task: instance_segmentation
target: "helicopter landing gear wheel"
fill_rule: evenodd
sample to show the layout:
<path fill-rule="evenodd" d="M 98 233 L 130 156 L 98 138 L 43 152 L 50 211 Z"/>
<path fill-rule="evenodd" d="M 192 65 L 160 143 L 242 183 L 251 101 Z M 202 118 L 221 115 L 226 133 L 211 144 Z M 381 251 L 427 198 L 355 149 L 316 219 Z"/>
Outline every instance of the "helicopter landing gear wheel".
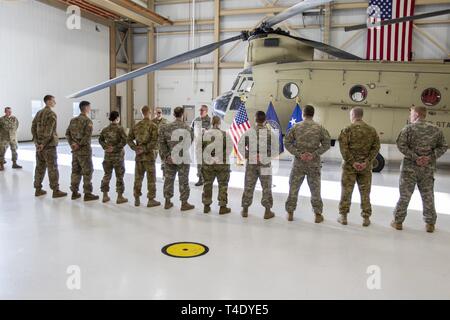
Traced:
<path fill-rule="evenodd" d="M 373 168 L 372 167 L 372 172 L 381 172 L 383 169 L 385 165 L 385 161 L 384 157 L 380 154 L 378 154 L 375 159 L 374 159 L 372 164 Z"/>

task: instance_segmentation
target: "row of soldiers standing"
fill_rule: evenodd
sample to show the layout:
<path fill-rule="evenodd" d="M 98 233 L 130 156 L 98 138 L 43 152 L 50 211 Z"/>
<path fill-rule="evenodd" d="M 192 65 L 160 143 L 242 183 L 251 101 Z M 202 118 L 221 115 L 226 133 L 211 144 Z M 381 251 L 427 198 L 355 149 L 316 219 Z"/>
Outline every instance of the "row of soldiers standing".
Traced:
<path fill-rule="evenodd" d="M 163 118 L 161 109 L 157 109 L 154 118 L 150 120 L 150 108 L 142 108 L 143 119 L 132 128 L 128 136 L 119 124 L 120 118 L 118 112 L 111 112 L 110 117 L 111 124 L 101 131 L 99 142 L 105 151 L 103 166 L 105 174 L 102 180 L 103 203 L 109 201 L 109 184 L 114 170 L 116 177 L 117 204 L 129 201 L 122 196 L 125 190 L 123 179 L 125 173 L 124 148 L 127 143 L 136 154 L 136 162 L 134 192 L 135 205 L 139 207 L 143 179 L 147 174 L 148 208 L 162 205 L 156 199 L 156 178 L 155 161 L 159 149 L 164 177 L 164 187 L 165 209 L 173 208 L 174 182 L 178 174 L 181 205 L 182 212 L 195 208 L 188 201 L 190 193 L 189 182 L 190 157 L 183 153 L 194 140 L 194 124 L 198 123 L 201 131 L 200 148 L 203 153 L 214 140 L 205 138 L 206 134 L 222 140 L 223 152 L 219 158 L 214 152 L 221 153 L 216 150 L 210 155 L 213 161 L 202 161 L 198 168 L 199 185 L 204 184 L 202 200 L 205 214 L 211 212 L 213 182 L 217 178 L 219 186 L 218 200 L 221 214 L 229 213 L 227 193 L 231 170 L 228 160 L 231 151 L 228 133 L 220 129 L 220 117 L 209 118 L 207 106 L 202 106 L 198 117 L 190 128 L 183 120 L 184 109 L 180 107 L 174 109 L 175 121 L 169 123 Z M 437 159 L 445 153 L 448 147 L 441 130 L 425 120 L 427 112 L 426 107 L 412 107 L 410 117 L 410 123 L 400 133 L 397 140 L 397 146 L 404 155 L 400 180 L 400 198 L 395 209 L 392 227 L 401 230 L 411 196 L 417 184 L 422 197 L 424 208 L 423 212 L 427 232 L 433 232 L 436 221 L 436 213 L 434 205 L 434 174 Z M 357 183 L 361 196 L 361 214 L 363 218 L 363 226 L 369 226 L 372 212 L 370 201 L 372 174 L 372 162 L 380 150 L 380 140 L 375 129 L 363 121 L 363 108 L 353 108 L 350 113 L 351 125 L 342 130 L 339 139 L 340 150 L 343 158 L 341 200 L 339 206 L 339 223 L 346 225 L 354 187 Z M 315 222 L 320 223 L 324 220 L 321 193 L 321 157 L 330 147 L 330 135 L 324 127 L 314 121 L 314 107 L 305 105 L 303 112 L 305 119 L 290 130 L 284 140 L 286 148 L 295 157 L 289 181 L 290 188 L 285 207 L 291 222 L 297 206 L 299 189 L 306 177 L 311 193 L 311 202 L 315 215 Z M 242 199 L 242 216 L 247 218 L 257 181 L 261 183 L 263 191 L 261 204 L 266 208 L 264 219 L 274 218 L 273 207 L 271 158 L 275 156 L 272 141 L 278 140 L 267 126 L 265 113 L 259 110 L 255 115 L 255 126 L 240 139 L 239 150 L 246 158 L 245 184 Z M 47 169 L 54 199 L 68 194 L 59 190 L 56 148 L 58 141 L 56 130 L 56 115 L 52 109 L 56 104 L 54 96 L 46 96 L 44 100 L 46 107 L 37 113 L 32 125 L 33 139 L 36 145 L 35 196 L 47 194 L 42 188 L 42 181 Z M 71 182 L 72 200 L 82 197 L 78 190 L 83 177 L 84 201 L 100 199 L 92 191 L 92 175 L 93 171 L 91 141 L 93 125 L 88 116 L 90 112 L 90 103 L 85 101 L 80 104 L 80 116 L 72 119 L 66 133 L 66 137 L 72 149 L 73 158 Z M 187 148 L 178 148 L 181 140 L 173 139 L 173 133 L 179 130 L 185 132 L 182 142 L 188 144 Z M 257 138 L 255 152 L 250 152 L 251 148 L 248 134 L 253 132 Z M 262 144 L 260 137 L 264 133 L 266 141 Z M 173 159 L 174 154 L 183 160 Z M 262 161 L 265 155 L 270 161 Z M 215 158 L 228 159 L 221 162 Z"/>

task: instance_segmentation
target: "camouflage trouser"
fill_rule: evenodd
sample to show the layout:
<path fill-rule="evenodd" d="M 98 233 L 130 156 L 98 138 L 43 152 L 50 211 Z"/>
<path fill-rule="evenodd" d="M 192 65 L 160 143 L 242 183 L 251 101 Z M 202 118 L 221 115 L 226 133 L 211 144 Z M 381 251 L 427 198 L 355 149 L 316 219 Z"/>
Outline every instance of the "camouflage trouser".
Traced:
<path fill-rule="evenodd" d="M 417 184 L 422 199 L 423 207 L 423 214 L 425 223 L 435 225 L 437 218 L 434 201 L 434 171 L 429 168 L 414 168 L 414 169 L 401 170 L 400 183 L 400 198 L 395 209 L 394 214 L 395 221 L 398 223 L 403 223 L 407 215 L 407 209 L 412 195 Z"/>
<path fill-rule="evenodd" d="M 320 165 L 316 166 L 306 166 L 301 160 L 295 159 L 293 167 L 290 175 L 289 184 L 290 186 L 289 195 L 285 205 L 286 211 L 292 213 L 296 210 L 298 199 L 298 194 L 301 186 L 306 176 L 308 185 L 310 189 L 311 195 L 311 203 L 313 210 L 315 214 L 319 214 L 323 213 L 323 204 L 321 196 L 321 169 Z"/>
<path fill-rule="evenodd" d="M 217 165 L 202 165 L 202 172 L 204 180 L 204 184 L 202 197 L 202 201 L 204 205 L 211 205 L 213 201 L 212 200 L 213 184 L 215 179 L 217 178 L 218 184 L 218 198 L 219 206 L 226 206 L 228 202 L 228 185 L 230 178 L 230 166 L 226 164 Z"/>
<path fill-rule="evenodd" d="M 115 160 L 104 160 L 102 164 L 105 173 L 101 183 L 101 192 L 109 192 L 110 188 L 110 183 L 112 176 L 113 171 L 115 172 L 116 180 L 116 193 L 124 193 L 125 188 L 124 181 L 125 169 L 125 165 L 124 160 L 119 159 Z"/>
<path fill-rule="evenodd" d="M 151 200 L 155 199 L 156 195 L 156 172 L 155 161 L 136 161 L 135 170 L 134 194 L 135 197 L 140 197 L 142 194 L 141 189 L 142 191 L 142 185 L 145 174 L 147 177 L 147 199 Z"/>
<path fill-rule="evenodd" d="M 36 165 L 34 179 L 34 186 L 37 190 L 42 188 L 42 182 L 45 176 L 46 170 L 48 170 L 50 188 L 55 191 L 59 189 L 59 174 L 57 160 L 57 151 L 56 147 L 46 147 L 41 151 L 36 153 Z"/>
<path fill-rule="evenodd" d="M 165 167 L 164 192 L 164 197 L 167 199 L 171 199 L 174 195 L 174 186 L 175 178 L 178 172 L 180 199 L 182 201 L 188 201 L 190 193 L 189 180 L 189 176 L 190 164 L 182 164 L 178 165 L 165 163 Z"/>
<path fill-rule="evenodd" d="M 93 189 L 92 183 L 93 169 L 92 155 L 80 155 L 76 153 L 72 153 L 72 165 L 71 184 L 71 188 L 70 188 L 72 192 L 78 192 L 81 180 L 83 177 L 83 191 L 86 195 L 86 193 L 92 193 Z"/>
<path fill-rule="evenodd" d="M 15 162 L 18 160 L 18 152 L 17 154 L 18 145 L 16 141 L 3 141 L 5 142 L 0 142 L 0 161 L 1 163 L 5 163 L 5 155 L 8 148 L 8 145 L 11 149 L 12 161 Z"/>
<path fill-rule="evenodd" d="M 197 164 L 197 176 L 199 179 L 200 180 L 204 180 L 203 167 L 205 166 L 201 164 Z"/>
<path fill-rule="evenodd" d="M 268 208 L 272 208 L 273 204 L 272 189 L 272 179 L 271 168 L 266 166 L 264 167 L 260 165 L 254 164 L 247 164 L 245 174 L 245 182 L 241 205 L 246 208 L 250 207 L 253 201 L 253 197 L 256 184 L 259 178 L 262 188 L 262 198 L 261 203 L 263 207 Z"/>
<path fill-rule="evenodd" d="M 341 198 L 339 206 L 339 210 L 340 214 L 348 214 L 350 210 L 352 195 L 355 183 L 356 182 L 358 186 L 361 198 L 361 217 L 371 217 L 372 211 L 370 200 L 371 185 L 372 179 L 372 172 L 370 167 L 365 170 L 360 172 L 356 171 L 353 167 L 347 164 L 344 164 L 343 169 L 341 183 Z"/>

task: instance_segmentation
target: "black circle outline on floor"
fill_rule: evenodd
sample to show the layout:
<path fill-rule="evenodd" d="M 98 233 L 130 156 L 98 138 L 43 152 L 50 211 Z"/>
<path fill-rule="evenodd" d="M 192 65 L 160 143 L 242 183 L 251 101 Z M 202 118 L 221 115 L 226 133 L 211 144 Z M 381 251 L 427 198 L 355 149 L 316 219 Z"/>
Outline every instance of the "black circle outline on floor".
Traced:
<path fill-rule="evenodd" d="M 209 252 L 209 248 L 205 245 L 200 243 L 194 242 L 182 241 L 184 242 L 178 242 L 169 244 L 164 246 L 161 250 L 161 252 L 165 255 L 170 257 L 177 258 L 185 259 L 196 258 L 205 255 Z M 205 251 L 198 255 L 194 256 L 175 256 L 168 253 L 167 250 L 170 247 L 179 244 L 193 244 L 201 246 L 205 249 Z"/>

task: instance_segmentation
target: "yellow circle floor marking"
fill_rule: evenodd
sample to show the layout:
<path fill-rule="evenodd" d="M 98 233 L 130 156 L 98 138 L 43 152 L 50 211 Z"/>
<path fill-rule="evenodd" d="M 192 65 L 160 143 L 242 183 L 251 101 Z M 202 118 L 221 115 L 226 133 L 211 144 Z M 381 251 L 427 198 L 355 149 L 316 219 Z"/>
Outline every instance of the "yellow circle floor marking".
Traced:
<path fill-rule="evenodd" d="M 209 252 L 209 248 L 204 245 L 199 243 L 189 242 L 177 242 L 179 243 L 174 243 L 167 245 L 162 248 L 162 253 L 171 257 L 182 258 L 192 258 L 202 256 Z"/>

